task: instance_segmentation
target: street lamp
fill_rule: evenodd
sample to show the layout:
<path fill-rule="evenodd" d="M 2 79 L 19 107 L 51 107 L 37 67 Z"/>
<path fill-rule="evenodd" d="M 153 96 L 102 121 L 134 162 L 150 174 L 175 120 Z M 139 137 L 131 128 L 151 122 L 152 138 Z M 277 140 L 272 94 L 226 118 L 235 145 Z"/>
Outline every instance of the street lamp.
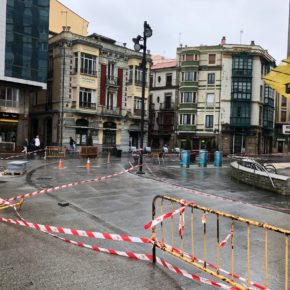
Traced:
<path fill-rule="evenodd" d="M 147 38 L 152 36 L 152 32 L 153 32 L 149 24 L 145 20 L 144 24 L 143 37 L 139 35 L 135 38 L 132 39 L 134 43 L 134 50 L 140 52 L 138 51 L 143 50 L 142 63 L 141 62 L 142 70 L 142 86 L 141 107 L 141 132 L 140 145 L 141 149 L 140 154 L 140 160 L 139 169 L 138 173 L 141 174 L 143 173 L 142 168 L 143 170 L 143 146 L 144 130 L 144 126 L 145 102 L 145 96 L 146 74 L 146 56 L 147 48 L 146 46 L 147 42 Z M 144 43 L 140 44 L 140 42 L 141 41 Z"/>

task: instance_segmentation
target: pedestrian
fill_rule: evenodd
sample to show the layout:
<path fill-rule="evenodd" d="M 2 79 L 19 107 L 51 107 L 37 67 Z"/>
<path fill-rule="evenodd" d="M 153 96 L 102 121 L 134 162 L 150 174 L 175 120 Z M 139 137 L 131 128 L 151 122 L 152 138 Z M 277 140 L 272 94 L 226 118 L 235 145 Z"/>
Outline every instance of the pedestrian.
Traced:
<path fill-rule="evenodd" d="M 76 144 L 75 140 L 71 137 L 70 136 L 69 146 L 70 144 L 70 149 L 71 151 L 75 151 Z"/>
<path fill-rule="evenodd" d="M 38 134 L 35 139 L 35 149 L 38 150 L 40 149 L 40 140 Z"/>
<path fill-rule="evenodd" d="M 23 147 L 24 147 L 22 151 L 20 152 L 27 154 L 28 153 L 28 149 L 29 143 L 28 138 L 25 138 L 24 142 L 23 143 Z"/>
<path fill-rule="evenodd" d="M 35 151 L 35 138 L 32 138 L 31 142 L 30 143 L 30 150 L 28 151 Z"/>

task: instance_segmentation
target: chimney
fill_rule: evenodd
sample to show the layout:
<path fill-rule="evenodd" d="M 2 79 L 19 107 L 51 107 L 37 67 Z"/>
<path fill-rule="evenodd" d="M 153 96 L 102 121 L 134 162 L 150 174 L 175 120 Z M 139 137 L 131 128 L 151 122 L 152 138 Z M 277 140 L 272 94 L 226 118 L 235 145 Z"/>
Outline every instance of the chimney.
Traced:
<path fill-rule="evenodd" d="M 220 46 L 221 45 L 225 45 L 226 43 L 226 38 L 224 35 L 221 40 Z"/>
<path fill-rule="evenodd" d="M 253 39 L 251 42 L 251 46 L 255 46 L 255 41 Z"/>

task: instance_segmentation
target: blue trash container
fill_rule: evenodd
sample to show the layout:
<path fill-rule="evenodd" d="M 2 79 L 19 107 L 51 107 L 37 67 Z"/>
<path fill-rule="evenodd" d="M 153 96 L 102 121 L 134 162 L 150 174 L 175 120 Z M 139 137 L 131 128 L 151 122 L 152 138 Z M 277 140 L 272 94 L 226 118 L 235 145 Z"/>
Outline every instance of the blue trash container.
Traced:
<path fill-rule="evenodd" d="M 214 166 L 220 166 L 218 167 L 222 166 L 222 152 L 220 151 L 215 151 L 214 154 Z"/>
<path fill-rule="evenodd" d="M 181 153 L 180 165 L 181 167 L 186 166 L 188 168 L 189 168 L 190 162 L 190 151 L 188 150 L 182 150 Z"/>
<path fill-rule="evenodd" d="M 205 150 L 200 150 L 199 153 L 199 158 L 198 163 L 199 167 L 205 167 L 207 166 L 208 158 L 208 152 Z"/>

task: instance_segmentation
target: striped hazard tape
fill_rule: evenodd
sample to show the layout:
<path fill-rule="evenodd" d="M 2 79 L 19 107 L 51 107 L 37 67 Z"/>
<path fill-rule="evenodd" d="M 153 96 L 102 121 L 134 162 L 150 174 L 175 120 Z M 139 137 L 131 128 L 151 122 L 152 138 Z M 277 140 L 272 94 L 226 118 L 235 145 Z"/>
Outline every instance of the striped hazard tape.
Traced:
<path fill-rule="evenodd" d="M 47 229 L 54 229 L 54 226 L 45 226 L 43 227 L 39 227 L 39 231 L 62 241 L 76 246 L 89 249 L 94 251 L 103 252 L 109 254 L 114 255 L 145 261 L 153 261 L 153 256 L 150 254 L 137 253 L 104 248 L 94 245 L 90 245 L 85 243 L 64 238 L 52 233 L 48 232 Z M 164 260 L 157 257 L 156 262 L 163 267 L 178 274 L 188 278 L 197 282 L 213 286 L 217 288 L 232 290 L 236 290 L 236 288 L 208 279 L 200 277 L 194 274 L 188 272 L 169 263 Z M 121 235 L 109 234 L 111 241 L 114 236 L 119 236 L 118 238 L 113 240 L 121 241 L 125 241 L 136 242 L 136 240 L 143 243 L 143 241 L 151 243 L 150 239 L 138 238 L 133 238 L 128 236 L 124 239 L 120 239 Z M 23 220 L 17 222 L 12 220 L 1 218 L 0 217 L 0 221 L 5 222 L 9 222 L 13 223 L 17 225 L 22 225 L 31 228 L 31 227 L 25 224 L 29 222 Z M 64 233 L 74 235 L 74 230 L 67 231 L 67 229 Z M 106 234 L 99 235 L 104 238 L 109 236 Z M 85 235 L 83 236 L 92 237 L 89 235 Z M 33 227 L 32 228 L 37 229 L 37 227 Z"/>
<path fill-rule="evenodd" d="M 72 229 L 49 225 L 45 225 L 33 223 L 29 222 L 25 220 L 16 220 L 0 217 L 0 222 L 3 222 L 21 226 L 34 229 L 39 231 L 43 231 L 51 233 L 56 233 L 76 236 L 81 237 L 85 237 L 97 239 L 101 239 L 117 241 L 121 241 L 134 243 L 138 243 L 151 244 L 151 240 L 147 238 L 139 237 L 135 237 L 124 235 L 105 233 L 96 232 L 84 230 Z"/>
<path fill-rule="evenodd" d="M 4 201 L 4 200 L 0 201 L 0 205 L 4 204 L 5 201 L 12 202 L 20 199 L 31 198 L 37 195 L 43 194 L 54 191 L 60 190 L 66 188 L 72 187 L 84 184 L 91 183 L 99 181 L 103 181 L 110 178 L 122 175 L 132 170 L 139 166 L 131 166 L 131 167 L 127 169 L 120 172 L 119 172 L 105 176 L 94 178 L 95 179 L 86 180 L 60 185 L 53 187 L 47 188 L 24 194 L 9 198 Z"/>
<path fill-rule="evenodd" d="M 205 261 L 204 261 L 185 252 L 180 249 L 173 247 L 169 245 L 156 240 L 159 244 L 162 244 L 162 246 L 164 249 L 166 248 L 191 260 L 199 263 L 202 265 L 204 265 Z M 234 273 L 232 273 L 221 268 L 218 268 L 217 266 L 207 262 L 206 261 L 206 265 L 209 267 L 215 270 L 217 270 L 233 278 L 237 279 L 241 281 L 247 285 L 247 280 L 244 278 Z M 259 289 L 264 290 L 267 288 L 255 282 L 250 281 L 251 286 L 253 286 Z M 270 290 L 268 287 L 267 290 Z"/>
<path fill-rule="evenodd" d="M 9 160 L 15 158 L 22 157 L 26 157 L 28 155 L 36 154 L 40 152 L 45 151 L 45 149 L 38 149 L 40 150 L 31 151 L 26 154 L 10 155 L 12 156 L 4 157 L 0 157 L 0 160 Z"/>
<path fill-rule="evenodd" d="M 181 207 L 181 208 L 175 210 L 168 213 L 162 215 L 158 217 L 152 221 L 148 222 L 144 227 L 145 230 L 151 229 L 153 227 L 157 225 L 167 219 L 178 213 L 182 213 L 184 211 L 185 207 Z"/>

